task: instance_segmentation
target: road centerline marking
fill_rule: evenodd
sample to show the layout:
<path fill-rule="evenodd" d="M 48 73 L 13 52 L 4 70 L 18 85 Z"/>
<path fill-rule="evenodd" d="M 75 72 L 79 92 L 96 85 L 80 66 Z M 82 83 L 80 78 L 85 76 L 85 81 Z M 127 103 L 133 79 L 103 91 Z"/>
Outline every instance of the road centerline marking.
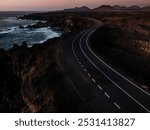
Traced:
<path fill-rule="evenodd" d="M 94 83 L 96 83 L 96 81 L 92 78 L 91 78 Z"/>
<path fill-rule="evenodd" d="M 91 76 L 88 72 L 88 76 L 91 77 Z"/>
<path fill-rule="evenodd" d="M 115 82 L 109 77 L 98 67 L 96 67 L 98 66 L 94 64 L 91 60 L 85 53 L 82 48 L 81 43 L 81 42 L 83 38 L 87 33 L 85 33 L 85 35 L 84 33 L 80 39 L 79 45 L 82 52 L 85 56 L 87 59 L 88 61 L 89 59 L 89 63 L 90 61 L 92 65 L 101 73 L 109 80 L 117 87 L 129 97 L 133 100 L 144 109 L 148 112 L 150 112 L 150 110 L 143 105 L 139 102 L 127 92 Z M 93 33 L 91 33 L 87 36 L 86 41 L 86 45 L 88 42 L 89 36 Z"/>
<path fill-rule="evenodd" d="M 85 66 L 81 65 L 82 68 L 85 68 L 83 67 Z"/>
<path fill-rule="evenodd" d="M 103 90 L 100 86 L 99 84 L 98 87 L 99 89 Z"/>
<path fill-rule="evenodd" d="M 115 107 L 116 105 L 118 109 L 121 109 L 121 107 L 115 102 L 114 101 Z"/>
<path fill-rule="evenodd" d="M 87 72 L 87 71 L 84 67 L 84 71 Z"/>
<path fill-rule="evenodd" d="M 104 93 L 109 99 L 110 97 L 105 91 Z"/>

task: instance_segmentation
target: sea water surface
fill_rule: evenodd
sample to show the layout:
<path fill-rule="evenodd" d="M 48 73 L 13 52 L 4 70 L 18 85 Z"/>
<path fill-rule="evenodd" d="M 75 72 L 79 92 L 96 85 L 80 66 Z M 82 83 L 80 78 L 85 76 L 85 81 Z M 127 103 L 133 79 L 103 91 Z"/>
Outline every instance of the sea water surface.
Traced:
<path fill-rule="evenodd" d="M 61 34 L 60 32 L 56 32 L 54 31 L 49 27 L 50 28 L 46 27 L 36 29 L 30 28 L 20 29 L 19 26 L 25 26 L 32 25 L 38 22 L 39 21 L 31 20 L 23 20 L 19 19 L 18 21 L 17 17 L 22 16 L 26 14 L 33 13 L 31 12 L 0 12 L 0 48 L 2 48 L 6 49 L 6 50 L 10 48 L 15 44 L 21 45 L 23 41 L 26 41 L 29 47 L 36 43 L 42 43 L 48 39 L 55 37 L 59 37 Z"/>

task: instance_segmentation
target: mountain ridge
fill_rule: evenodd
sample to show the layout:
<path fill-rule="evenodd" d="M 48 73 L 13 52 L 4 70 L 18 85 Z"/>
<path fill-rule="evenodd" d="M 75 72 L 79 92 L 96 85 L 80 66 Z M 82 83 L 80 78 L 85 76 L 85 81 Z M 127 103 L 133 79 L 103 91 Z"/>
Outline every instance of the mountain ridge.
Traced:
<path fill-rule="evenodd" d="M 86 6 L 82 6 L 81 7 L 77 7 L 65 9 L 64 8 L 63 12 L 88 12 L 92 10 Z"/>
<path fill-rule="evenodd" d="M 94 12 L 99 12 L 103 11 L 101 12 L 105 11 L 103 12 L 108 11 L 150 11 L 150 6 L 140 7 L 136 5 L 130 6 L 129 7 L 125 6 L 113 5 L 115 6 L 106 5 L 102 5 L 93 9 Z"/>
<path fill-rule="evenodd" d="M 136 5 L 129 6 L 127 7 L 128 6 L 113 5 L 114 6 L 108 5 L 101 5 L 95 8 L 91 9 L 89 7 L 85 6 L 70 8 L 68 8 L 61 11 L 66 12 L 108 12 L 112 11 L 112 12 L 127 11 L 150 11 L 150 6 L 141 7 Z"/>

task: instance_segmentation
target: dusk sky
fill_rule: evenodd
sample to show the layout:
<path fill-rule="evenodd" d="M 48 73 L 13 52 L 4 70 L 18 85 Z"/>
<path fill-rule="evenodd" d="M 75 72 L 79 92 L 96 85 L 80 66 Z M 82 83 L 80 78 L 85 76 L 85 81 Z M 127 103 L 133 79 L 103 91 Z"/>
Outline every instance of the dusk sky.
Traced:
<path fill-rule="evenodd" d="M 0 11 L 17 11 L 21 10 L 23 11 L 27 10 L 36 11 L 40 10 L 39 11 L 45 10 L 43 11 L 52 10 L 58 10 L 66 8 L 74 7 L 79 6 L 83 6 L 83 5 L 87 6 L 91 8 L 94 8 L 103 4 L 116 5 L 122 5 L 129 6 L 134 5 L 145 6 L 149 6 L 150 4 L 150 0 L 1 0 L 0 5 Z"/>

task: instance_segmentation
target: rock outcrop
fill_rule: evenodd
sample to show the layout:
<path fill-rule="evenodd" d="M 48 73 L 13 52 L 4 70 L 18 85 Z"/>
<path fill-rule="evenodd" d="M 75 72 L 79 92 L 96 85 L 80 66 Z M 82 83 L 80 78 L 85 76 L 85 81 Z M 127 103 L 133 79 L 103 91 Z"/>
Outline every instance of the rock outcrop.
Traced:
<path fill-rule="evenodd" d="M 0 53 L 0 108 L 0 112 L 78 112 L 87 111 L 80 98 L 76 91 L 67 84 L 64 80 L 65 76 L 61 68 L 57 57 L 58 47 L 61 38 L 53 38 L 55 39 L 48 40 L 42 44 L 36 44 L 32 47 L 28 49 L 26 41 L 20 46 L 14 45 L 14 47 L 7 51 L 7 52 L 1 48 Z"/>

